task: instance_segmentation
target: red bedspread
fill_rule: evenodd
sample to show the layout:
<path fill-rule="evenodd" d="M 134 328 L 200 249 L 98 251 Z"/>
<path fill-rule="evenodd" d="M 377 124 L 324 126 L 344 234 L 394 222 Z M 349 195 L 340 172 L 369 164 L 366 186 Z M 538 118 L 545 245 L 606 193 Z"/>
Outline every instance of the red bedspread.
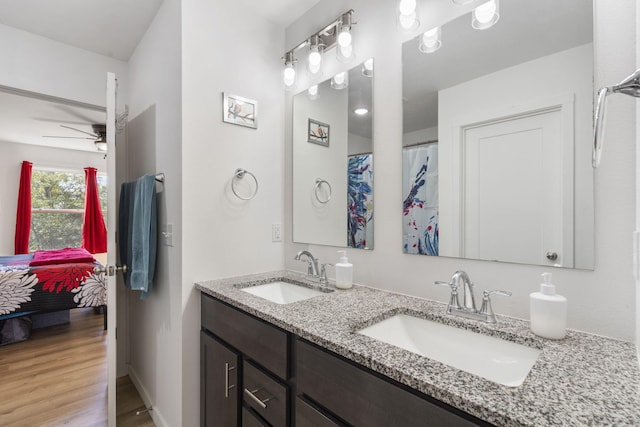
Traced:
<path fill-rule="evenodd" d="M 34 254 L 33 260 L 29 262 L 29 266 L 35 266 L 59 264 L 78 263 L 92 263 L 96 261 L 94 257 L 84 248 L 63 248 L 65 249 L 36 251 Z"/>

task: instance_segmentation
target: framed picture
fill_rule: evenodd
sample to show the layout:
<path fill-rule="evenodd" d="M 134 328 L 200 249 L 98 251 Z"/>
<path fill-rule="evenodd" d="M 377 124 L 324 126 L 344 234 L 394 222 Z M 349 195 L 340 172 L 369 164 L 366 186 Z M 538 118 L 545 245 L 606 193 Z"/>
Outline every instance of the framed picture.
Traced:
<path fill-rule="evenodd" d="M 257 101 L 243 97 L 226 93 L 223 93 L 223 121 L 229 123 L 256 129 L 257 127 Z"/>
<path fill-rule="evenodd" d="M 308 142 L 317 144 L 329 147 L 330 132 L 330 125 L 317 121 L 313 119 L 309 118 L 308 121 Z"/>

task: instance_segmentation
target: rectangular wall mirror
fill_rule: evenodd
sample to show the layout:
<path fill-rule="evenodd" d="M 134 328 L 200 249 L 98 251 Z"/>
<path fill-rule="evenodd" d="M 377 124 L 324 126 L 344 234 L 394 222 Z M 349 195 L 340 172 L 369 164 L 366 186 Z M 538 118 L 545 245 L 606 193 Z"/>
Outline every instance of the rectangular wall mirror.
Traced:
<path fill-rule="evenodd" d="M 594 268 L 594 209 L 591 152 L 593 105 L 593 3 L 587 0 L 510 0 L 501 2 L 498 22 L 490 28 L 479 30 L 472 28 L 471 12 L 459 17 L 431 33 L 403 43 L 403 249 L 405 253 L 586 269 Z M 431 34 L 440 36 L 440 42 L 427 39 Z M 430 54 L 422 52 L 437 46 L 441 47 Z"/>
<path fill-rule="evenodd" d="M 373 58 L 295 95 L 293 99 L 293 242 L 365 249 L 373 249 L 373 153 L 372 132 L 373 110 L 372 98 L 373 78 Z"/>

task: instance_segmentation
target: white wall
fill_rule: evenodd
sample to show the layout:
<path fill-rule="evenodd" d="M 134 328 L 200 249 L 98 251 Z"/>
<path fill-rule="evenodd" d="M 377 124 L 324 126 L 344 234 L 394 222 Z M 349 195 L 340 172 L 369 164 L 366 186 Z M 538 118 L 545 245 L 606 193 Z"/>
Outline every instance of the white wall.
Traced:
<path fill-rule="evenodd" d="M 412 132 L 404 133 L 402 140 L 402 145 L 405 146 L 418 143 L 430 141 L 438 141 L 438 127 L 433 127 L 427 128 Z"/>
<path fill-rule="evenodd" d="M 40 167 L 50 167 L 78 171 L 82 174 L 85 167 L 93 167 L 104 172 L 106 168 L 106 162 L 103 154 L 81 151 L 52 148 L 0 141 L 0 182 L 4 183 L 0 187 L 0 255 L 14 255 L 15 224 L 21 164 L 23 160 L 32 161 L 34 170 Z"/>
<path fill-rule="evenodd" d="M 284 39 L 284 30 L 265 20 L 234 0 L 195 0 L 182 3 L 182 225 L 182 302 L 183 317 L 182 358 L 182 422 L 176 425 L 199 426 L 199 355 L 200 293 L 192 285 L 197 281 L 284 268 L 283 243 L 271 243 L 271 223 L 283 223 L 284 153 L 284 97 L 280 78 Z M 222 122 L 222 91 L 258 100 L 258 129 L 252 129 Z M 259 190 L 255 198 L 249 201 L 242 201 L 234 197 L 228 185 L 237 167 L 253 172 L 259 181 Z"/>
<path fill-rule="evenodd" d="M 401 36 L 391 16 L 395 16 L 395 3 L 383 0 L 323 0 L 287 30 L 286 46 L 291 46 L 349 8 L 355 9 L 354 46 L 358 58 L 375 57 L 374 101 L 376 114 L 374 130 L 376 221 L 375 235 L 376 245 L 373 251 L 350 251 L 350 260 L 354 265 L 354 278 L 356 282 L 394 291 L 444 301 L 448 301 L 448 290 L 433 285 L 433 280 L 447 280 L 456 269 L 466 270 L 479 288 L 504 289 L 514 292 L 513 297 L 494 302 L 494 309 L 499 313 L 528 319 L 528 294 L 537 289 L 542 267 L 406 255 L 402 254 L 401 175 L 402 110 L 401 91 L 401 41 L 411 36 Z M 568 322 L 569 327 L 627 340 L 635 339 L 635 300 L 631 258 L 631 233 L 635 226 L 634 211 L 634 145 L 635 129 L 634 102 L 631 98 L 618 96 L 610 99 L 605 147 L 602 164 L 596 172 L 595 193 L 595 271 L 556 269 L 553 275 L 559 291 L 569 299 Z M 596 0 L 596 86 L 615 84 L 634 69 L 635 35 L 635 2 L 631 0 L 612 2 Z M 290 238 L 291 226 L 291 103 L 287 99 L 286 146 L 287 182 L 286 192 L 287 218 L 285 261 L 288 268 L 300 271 L 302 266 L 292 259 L 297 251 L 307 248 L 325 262 L 335 260 L 335 247 L 293 244 Z M 421 3 L 423 29 L 439 25 L 459 14 L 459 10 L 450 2 Z M 325 72 L 331 74 L 348 67 L 328 59 Z"/>
<path fill-rule="evenodd" d="M 182 242 L 180 238 L 182 169 L 181 158 L 181 13 L 179 0 L 165 0 L 147 31 L 128 62 L 130 120 L 127 126 L 127 172 L 125 180 L 133 180 L 146 173 L 164 172 L 165 184 L 156 184 L 159 232 L 167 222 L 173 224 L 173 246 L 167 246 L 159 233 L 156 269 L 152 290 L 145 300 L 139 300 L 139 293 L 120 288 L 129 298 L 129 374 L 147 405 L 154 406 L 150 414 L 157 426 L 181 426 L 181 409 L 180 388 L 182 373 L 180 369 L 181 354 L 182 316 L 181 266 Z M 190 351 L 198 355 L 199 350 L 195 347 Z"/>

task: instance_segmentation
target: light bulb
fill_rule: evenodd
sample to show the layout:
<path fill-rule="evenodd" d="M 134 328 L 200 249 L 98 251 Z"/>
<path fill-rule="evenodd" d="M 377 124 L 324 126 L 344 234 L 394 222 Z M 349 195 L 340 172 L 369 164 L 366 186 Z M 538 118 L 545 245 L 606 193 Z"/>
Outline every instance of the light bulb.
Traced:
<path fill-rule="evenodd" d="M 406 15 L 402 13 L 399 17 L 399 22 L 401 27 L 405 30 L 411 30 L 417 28 L 417 16 L 415 12 L 414 13 Z"/>
<path fill-rule="evenodd" d="M 308 59 L 310 65 L 314 65 L 315 66 L 320 64 L 322 59 L 320 54 L 317 50 L 317 48 L 314 49 L 316 50 L 312 50 L 309 54 Z"/>
<path fill-rule="evenodd" d="M 293 85 L 295 82 L 296 72 L 291 63 L 290 63 L 285 66 L 285 68 L 283 74 L 283 80 L 284 84 L 288 87 Z"/>
<path fill-rule="evenodd" d="M 332 78 L 330 83 L 332 88 L 337 90 L 341 90 L 347 87 L 348 85 L 348 76 L 347 72 L 342 72 L 337 74 Z"/>
<path fill-rule="evenodd" d="M 472 14 L 472 27 L 480 30 L 489 28 L 497 22 L 499 18 L 499 11 L 498 0 L 491 0 L 475 8 Z"/>
<path fill-rule="evenodd" d="M 314 96 L 318 94 L 318 85 L 314 85 L 310 87 L 309 86 L 308 93 L 309 95 Z"/>
<path fill-rule="evenodd" d="M 400 0 L 399 5 L 399 10 L 402 16 L 403 15 L 410 15 L 414 13 L 415 13 L 416 7 L 416 0 Z"/>
<path fill-rule="evenodd" d="M 334 81 L 337 85 L 341 85 L 344 83 L 345 79 L 345 72 L 342 72 L 334 76 Z"/>
<path fill-rule="evenodd" d="M 358 108 L 354 110 L 354 113 L 358 115 L 366 115 L 368 113 L 368 109 L 364 108 Z"/>
<path fill-rule="evenodd" d="M 347 46 L 338 46 L 338 59 L 342 62 L 347 62 L 352 59 L 353 55 L 353 48 L 352 44 Z"/>
<path fill-rule="evenodd" d="M 362 74 L 367 77 L 372 77 L 373 75 L 373 71 L 374 63 L 373 58 L 369 58 L 363 62 L 362 70 Z"/>
<path fill-rule="evenodd" d="M 343 27 L 340 32 L 337 38 L 337 41 L 340 47 L 347 47 L 351 45 L 352 41 L 352 36 L 350 32 L 348 27 Z"/>
<path fill-rule="evenodd" d="M 436 27 L 422 34 L 421 40 L 419 46 L 419 50 L 424 53 L 432 53 L 436 51 L 440 48 L 442 44 L 441 39 L 441 31 L 440 27 Z"/>

